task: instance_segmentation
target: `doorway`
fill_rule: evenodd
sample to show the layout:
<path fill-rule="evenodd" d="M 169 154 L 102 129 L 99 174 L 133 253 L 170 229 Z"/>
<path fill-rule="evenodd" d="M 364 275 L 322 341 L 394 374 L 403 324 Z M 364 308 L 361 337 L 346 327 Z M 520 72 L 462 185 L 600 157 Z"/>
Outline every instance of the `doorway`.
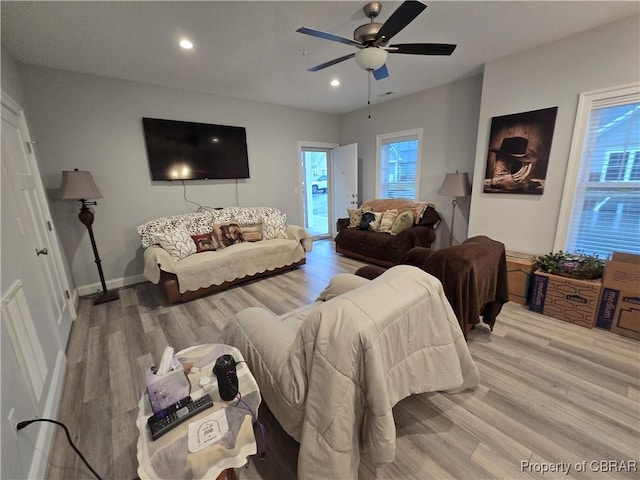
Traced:
<path fill-rule="evenodd" d="M 304 216 L 305 227 L 313 238 L 323 238 L 330 235 L 329 220 L 329 200 L 331 193 L 330 184 L 331 186 L 329 167 L 331 163 L 331 149 L 322 147 L 301 147 L 301 163 L 303 180 Z"/>

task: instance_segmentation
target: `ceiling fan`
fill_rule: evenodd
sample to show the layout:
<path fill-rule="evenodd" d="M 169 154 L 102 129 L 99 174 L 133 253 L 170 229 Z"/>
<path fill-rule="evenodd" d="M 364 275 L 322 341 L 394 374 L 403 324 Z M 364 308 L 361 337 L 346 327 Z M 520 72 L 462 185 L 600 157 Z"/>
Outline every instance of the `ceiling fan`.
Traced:
<path fill-rule="evenodd" d="M 371 72 L 376 80 L 380 80 L 389 76 L 386 62 L 388 53 L 418 55 L 451 55 L 457 45 L 449 44 L 421 43 L 395 44 L 386 46 L 390 40 L 416 18 L 428 6 L 418 1 L 405 1 L 397 8 L 384 24 L 373 22 L 380 12 L 382 7 L 381 2 L 370 2 L 363 7 L 365 15 L 370 18 L 370 23 L 362 25 L 355 29 L 352 39 L 331 33 L 305 27 L 298 28 L 297 32 L 332 41 L 354 46 L 359 49 L 357 52 L 337 58 L 319 65 L 309 68 L 308 71 L 318 71 L 354 57 L 359 67 Z"/>

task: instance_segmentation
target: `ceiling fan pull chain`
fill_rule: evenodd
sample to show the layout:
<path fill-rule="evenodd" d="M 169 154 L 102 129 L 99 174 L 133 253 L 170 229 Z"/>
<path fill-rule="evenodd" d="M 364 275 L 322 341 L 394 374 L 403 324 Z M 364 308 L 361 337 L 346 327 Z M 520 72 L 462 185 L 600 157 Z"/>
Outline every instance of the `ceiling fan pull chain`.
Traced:
<path fill-rule="evenodd" d="M 372 71 L 368 71 L 368 102 L 367 100 L 368 106 L 368 118 L 371 119 L 371 81 Z"/>

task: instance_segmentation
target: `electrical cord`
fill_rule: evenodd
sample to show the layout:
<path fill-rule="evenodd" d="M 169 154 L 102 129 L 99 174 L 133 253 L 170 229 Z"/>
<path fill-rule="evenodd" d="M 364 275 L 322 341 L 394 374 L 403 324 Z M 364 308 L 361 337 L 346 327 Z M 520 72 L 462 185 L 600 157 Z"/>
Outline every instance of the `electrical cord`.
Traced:
<path fill-rule="evenodd" d="M 242 395 L 238 388 L 236 388 L 230 377 L 231 372 L 227 370 L 226 376 L 230 386 L 236 391 L 236 395 L 237 401 L 234 407 L 239 409 L 238 405 L 242 404 L 246 410 L 248 410 L 252 417 L 252 422 L 254 426 L 256 425 L 260 428 L 262 439 L 262 447 L 260 453 L 260 460 L 264 459 L 266 456 L 266 430 L 263 424 L 258 420 L 257 415 L 246 402 L 242 399 Z M 248 363 L 244 360 L 236 361 L 236 366 L 240 363 Z"/>
<path fill-rule="evenodd" d="M 84 463 L 98 480 L 103 480 L 100 476 L 91 466 L 83 455 L 75 445 L 72 440 L 70 434 L 66 425 L 61 422 L 54 420 L 46 418 L 39 418 L 26 421 L 22 421 L 17 423 L 16 427 L 18 431 L 26 427 L 32 423 L 39 422 L 47 422 L 55 424 L 62 427 L 64 430 L 69 443 L 73 449 Z"/>
<path fill-rule="evenodd" d="M 188 209 L 192 212 L 198 213 L 204 211 L 218 210 L 222 210 L 224 207 L 211 207 L 199 204 L 199 203 L 192 201 L 187 198 L 186 187 L 184 180 L 181 181 L 183 188 L 183 197 Z M 193 211 L 188 204 L 196 205 L 198 207 Z M 236 181 L 236 204 L 238 203 L 237 196 L 237 178 Z"/>
<path fill-rule="evenodd" d="M 187 206 L 188 207 L 190 211 L 191 209 L 188 204 L 192 204 L 197 206 L 198 208 L 194 211 L 199 212 L 203 209 L 203 206 L 199 204 L 188 199 L 187 198 L 186 189 L 186 185 L 184 181 L 185 180 L 181 180 L 183 188 L 183 197 Z"/>

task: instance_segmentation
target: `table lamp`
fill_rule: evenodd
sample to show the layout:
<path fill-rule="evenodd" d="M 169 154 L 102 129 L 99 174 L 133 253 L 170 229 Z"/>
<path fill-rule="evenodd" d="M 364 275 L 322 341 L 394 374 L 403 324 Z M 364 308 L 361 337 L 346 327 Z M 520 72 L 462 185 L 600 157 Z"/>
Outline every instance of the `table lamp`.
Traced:
<path fill-rule="evenodd" d="M 79 219 L 85 225 L 88 230 L 102 287 L 102 292 L 97 294 L 93 301 L 95 305 L 115 300 L 120 297 L 117 291 L 109 292 L 107 289 L 101 264 L 92 228 L 94 219 L 94 215 L 87 205 L 97 205 L 96 201 L 87 201 L 91 199 L 103 198 L 89 171 L 80 171 L 76 168 L 72 171 L 62 171 L 63 175 L 61 189 L 61 198 L 64 200 L 79 200 L 81 203 L 81 209 L 79 213 Z"/>
<path fill-rule="evenodd" d="M 450 226 L 450 238 L 449 245 L 452 245 L 453 239 L 455 212 L 458 197 L 463 197 L 469 195 L 470 191 L 469 179 L 467 173 L 460 173 L 457 171 L 454 173 L 447 173 L 444 180 L 437 193 L 443 195 L 452 197 L 452 218 Z"/>

